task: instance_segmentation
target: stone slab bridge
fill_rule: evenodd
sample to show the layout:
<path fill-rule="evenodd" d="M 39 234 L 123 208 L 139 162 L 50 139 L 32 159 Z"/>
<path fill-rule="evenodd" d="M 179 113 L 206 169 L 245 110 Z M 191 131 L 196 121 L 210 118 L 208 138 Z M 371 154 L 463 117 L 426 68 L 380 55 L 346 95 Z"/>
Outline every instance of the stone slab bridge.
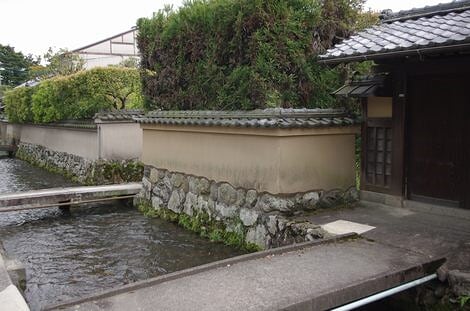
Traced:
<path fill-rule="evenodd" d="M 326 240 L 304 243 L 236 257 L 138 282 L 81 299 L 46 308 L 46 310 L 175 310 L 181 311 L 198 310 L 216 311 L 225 310 L 325 310 L 335 308 L 374 294 L 411 282 L 415 284 L 419 280 L 436 278 L 436 269 L 443 263 L 445 259 L 433 260 L 422 254 L 364 239 L 354 234 L 349 234 Z M 337 310 L 350 310 L 344 307 Z"/>
<path fill-rule="evenodd" d="M 98 186 L 84 186 L 60 188 L 55 188 L 4 194 L 0 195 L 0 213 L 42 208 L 57 207 L 63 207 L 67 208 L 73 205 L 120 199 L 128 199 L 132 198 L 142 190 L 142 183 L 126 183 L 121 184 Z"/>

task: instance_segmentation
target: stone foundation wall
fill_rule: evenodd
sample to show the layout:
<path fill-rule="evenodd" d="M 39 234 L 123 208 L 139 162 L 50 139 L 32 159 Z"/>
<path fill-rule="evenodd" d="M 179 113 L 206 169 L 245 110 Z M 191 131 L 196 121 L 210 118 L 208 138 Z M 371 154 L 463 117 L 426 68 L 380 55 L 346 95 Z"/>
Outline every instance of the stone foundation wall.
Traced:
<path fill-rule="evenodd" d="M 143 166 L 136 160 L 115 161 L 95 160 L 91 160 L 72 154 L 51 150 L 40 145 L 21 142 L 16 153 L 16 157 L 37 166 L 42 167 L 50 171 L 56 172 L 67 176 L 74 180 L 84 184 L 108 184 L 126 182 L 136 182 L 142 180 Z"/>
<path fill-rule="evenodd" d="M 267 193 L 260 193 L 252 189 L 235 188 L 228 183 L 209 180 L 203 177 L 192 176 L 160 169 L 147 165 L 144 170 L 143 185 L 143 190 L 136 199 L 135 204 L 140 205 L 146 205 L 158 214 L 165 210 L 177 215 L 182 215 L 192 217 L 199 217 L 204 214 L 209 220 L 222 224 L 225 231 L 235 233 L 243 239 L 246 244 L 256 245 L 259 249 L 263 249 L 285 245 L 298 242 L 323 238 L 328 234 L 318 226 L 307 222 L 294 222 L 289 220 L 289 216 L 295 215 L 302 211 L 316 209 L 358 199 L 356 190 L 327 192 L 321 191 L 314 191 L 289 195 L 275 195 Z"/>

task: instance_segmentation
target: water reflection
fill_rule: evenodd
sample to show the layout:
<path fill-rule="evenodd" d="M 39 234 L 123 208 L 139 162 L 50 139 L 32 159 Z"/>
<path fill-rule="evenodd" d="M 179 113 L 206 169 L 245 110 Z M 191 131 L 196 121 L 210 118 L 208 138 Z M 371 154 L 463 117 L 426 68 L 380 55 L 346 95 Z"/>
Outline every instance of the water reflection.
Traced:
<path fill-rule="evenodd" d="M 212 243 L 165 221 L 145 218 L 135 208 L 115 203 L 97 205 L 89 205 L 72 209 L 70 215 L 62 214 L 57 208 L 0 214 L 0 238 L 9 254 L 17 258 L 27 266 L 27 289 L 24 295 L 34 311 L 49 304 L 83 296 L 117 286 L 240 254 L 239 252 L 219 244 Z M 72 184 L 57 175 L 48 173 L 15 159 L 0 159 L 0 193 L 68 185 Z"/>

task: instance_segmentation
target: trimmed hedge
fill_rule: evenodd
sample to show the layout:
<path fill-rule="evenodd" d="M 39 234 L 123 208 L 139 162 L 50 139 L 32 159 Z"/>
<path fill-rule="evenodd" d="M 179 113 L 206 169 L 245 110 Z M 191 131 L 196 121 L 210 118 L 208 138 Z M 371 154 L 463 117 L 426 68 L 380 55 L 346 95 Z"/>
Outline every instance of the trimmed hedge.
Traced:
<path fill-rule="evenodd" d="M 146 98 L 146 109 L 183 110 L 207 109 L 220 110 L 252 109 L 271 107 L 330 107 L 335 100 L 328 94 L 341 84 L 340 70 L 320 66 L 316 61 L 317 55 L 350 33 L 357 24 L 363 0 L 195 0 L 187 2 L 176 12 L 167 9 L 157 13 L 151 18 L 138 19 L 138 45 L 142 55 L 142 72 L 143 92 Z"/>
<path fill-rule="evenodd" d="M 12 122 L 25 123 L 29 122 L 40 123 L 45 123 L 69 119 L 82 119 L 91 118 L 99 111 L 113 108 L 118 109 L 127 109 L 142 108 L 141 84 L 138 70 L 134 69 L 109 67 L 111 68 L 96 68 L 71 75 L 52 78 L 44 81 L 33 87 L 20 87 L 7 92 L 4 99 L 8 119 Z"/>
<path fill-rule="evenodd" d="M 19 123 L 32 121 L 33 118 L 31 110 L 31 97 L 37 88 L 36 86 L 34 87 L 19 87 L 12 90 L 7 91 L 4 95 L 3 100 L 5 107 L 5 112 L 10 122 Z"/>

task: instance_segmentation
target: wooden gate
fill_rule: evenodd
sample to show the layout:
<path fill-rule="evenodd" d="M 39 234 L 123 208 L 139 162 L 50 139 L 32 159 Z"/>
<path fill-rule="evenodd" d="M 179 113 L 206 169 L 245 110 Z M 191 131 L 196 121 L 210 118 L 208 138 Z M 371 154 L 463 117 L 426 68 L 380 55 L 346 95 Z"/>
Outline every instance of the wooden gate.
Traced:
<path fill-rule="evenodd" d="M 407 126 L 406 133 L 408 141 L 407 147 L 408 153 L 407 178 L 406 182 L 409 199 L 418 200 L 458 207 L 469 207 L 468 198 L 468 192 L 470 192 L 468 172 L 469 168 L 468 161 L 468 129 L 470 100 L 468 89 L 470 85 L 468 77 L 463 75 L 425 75 L 412 77 L 408 80 L 407 119 Z"/>

